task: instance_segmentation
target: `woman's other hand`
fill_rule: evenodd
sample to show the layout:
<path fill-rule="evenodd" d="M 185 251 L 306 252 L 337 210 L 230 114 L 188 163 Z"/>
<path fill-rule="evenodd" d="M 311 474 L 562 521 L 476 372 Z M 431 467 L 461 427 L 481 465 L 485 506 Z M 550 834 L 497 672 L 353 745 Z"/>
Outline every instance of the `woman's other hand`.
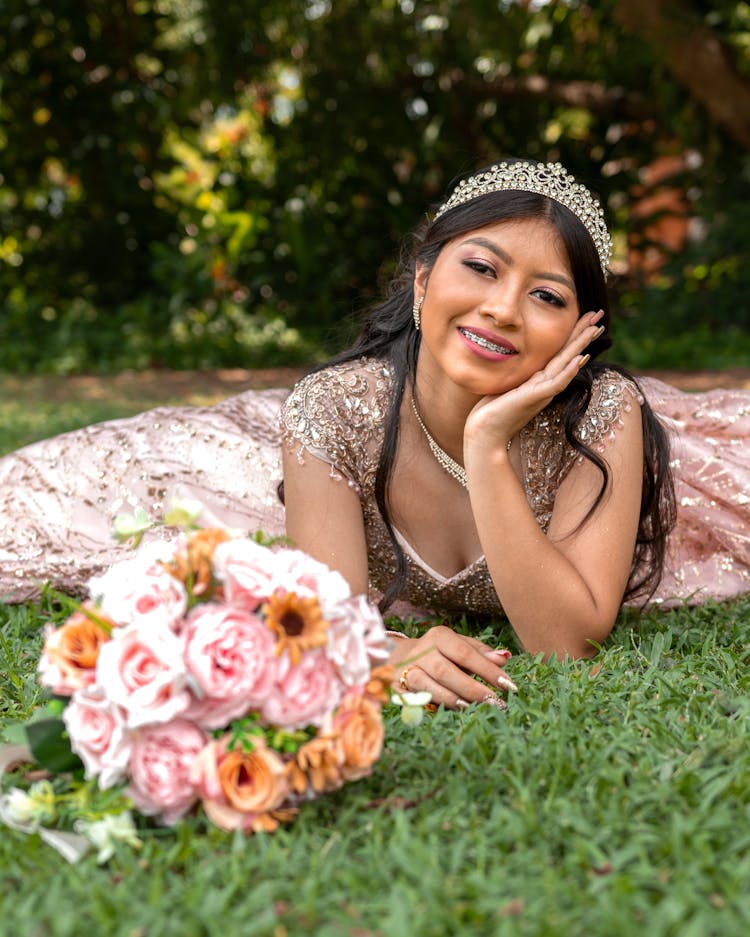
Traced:
<path fill-rule="evenodd" d="M 412 692 L 426 691 L 431 694 L 432 702 L 451 708 L 464 708 L 473 703 L 488 703 L 504 709 L 505 703 L 498 694 L 518 689 L 502 668 L 511 657 L 510 651 L 492 648 L 475 638 L 458 634 L 446 625 L 438 625 L 431 628 L 417 639 L 399 638 L 391 655 L 391 662 L 396 668 L 396 690 Z"/>

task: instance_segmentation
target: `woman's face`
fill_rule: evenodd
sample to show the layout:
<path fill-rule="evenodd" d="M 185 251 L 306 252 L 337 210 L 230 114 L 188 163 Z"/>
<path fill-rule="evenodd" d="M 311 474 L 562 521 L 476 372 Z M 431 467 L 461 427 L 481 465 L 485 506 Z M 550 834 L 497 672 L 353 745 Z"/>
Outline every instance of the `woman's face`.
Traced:
<path fill-rule="evenodd" d="M 571 267 L 561 239 L 555 228 L 545 220 L 503 221 L 465 233 L 445 244 L 431 271 L 418 270 L 415 285 L 415 298 L 423 296 L 422 331 L 418 368 L 430 381 L 446 378 L 476 396 L 498 395 L 521 384 L 547 364 L 565 343 L 581 313 L 576 294 Z"/>

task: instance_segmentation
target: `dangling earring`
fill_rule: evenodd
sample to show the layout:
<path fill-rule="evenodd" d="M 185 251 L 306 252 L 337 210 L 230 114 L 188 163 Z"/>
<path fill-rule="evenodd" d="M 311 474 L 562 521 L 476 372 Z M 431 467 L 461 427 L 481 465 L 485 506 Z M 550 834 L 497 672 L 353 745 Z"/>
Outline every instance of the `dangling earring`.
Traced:
<path fill-rule="evenodd" d="M 415 300 L 413 308 L 413 315 L 414 323 L 416 331 L 420 331 L 421 319 L 421 312 L 424 299 L 424 296 L 422 296 L 417 300 Z"/>

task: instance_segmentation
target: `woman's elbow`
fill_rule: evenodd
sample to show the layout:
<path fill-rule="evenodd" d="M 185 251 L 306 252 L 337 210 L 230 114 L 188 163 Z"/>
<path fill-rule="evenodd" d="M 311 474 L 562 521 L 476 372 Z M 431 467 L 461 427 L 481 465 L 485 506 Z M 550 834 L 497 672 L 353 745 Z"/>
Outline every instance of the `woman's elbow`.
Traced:
<path fill-rule="evenodd" d="M 573 633 L 566 636 L 560 633 L 559 629 L 555 629 L 557 633 L 546 640 L 534 640 L 523 642 L 524 650 L 534 655 L 542 654 L 545 661 L 554 658 L 565 660 L 589 659 L 595 657 L 601 646 L 611 633 L 615 619 L 597 622 L 584 628 L 577 627 Z"/>

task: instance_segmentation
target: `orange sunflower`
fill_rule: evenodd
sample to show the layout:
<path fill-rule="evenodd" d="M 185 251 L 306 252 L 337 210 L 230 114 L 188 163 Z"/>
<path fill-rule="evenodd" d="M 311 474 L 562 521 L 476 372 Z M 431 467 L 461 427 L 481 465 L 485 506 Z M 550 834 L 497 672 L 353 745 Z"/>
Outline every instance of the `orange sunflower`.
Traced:
<path fill-rule="evenodd" d="M 280 656 L 284 650 L 288 651 L 291 662 L 295 666 L 299 664 L 303 651 L 326 645 L 329 624 L 324 618 L 318 599 L 314 596 L 302 597 L 293 592 L 277 589 L 261 609 L 266 625 L 277 634 L 278 640 L 275 649 L 276 656 Z"/>

